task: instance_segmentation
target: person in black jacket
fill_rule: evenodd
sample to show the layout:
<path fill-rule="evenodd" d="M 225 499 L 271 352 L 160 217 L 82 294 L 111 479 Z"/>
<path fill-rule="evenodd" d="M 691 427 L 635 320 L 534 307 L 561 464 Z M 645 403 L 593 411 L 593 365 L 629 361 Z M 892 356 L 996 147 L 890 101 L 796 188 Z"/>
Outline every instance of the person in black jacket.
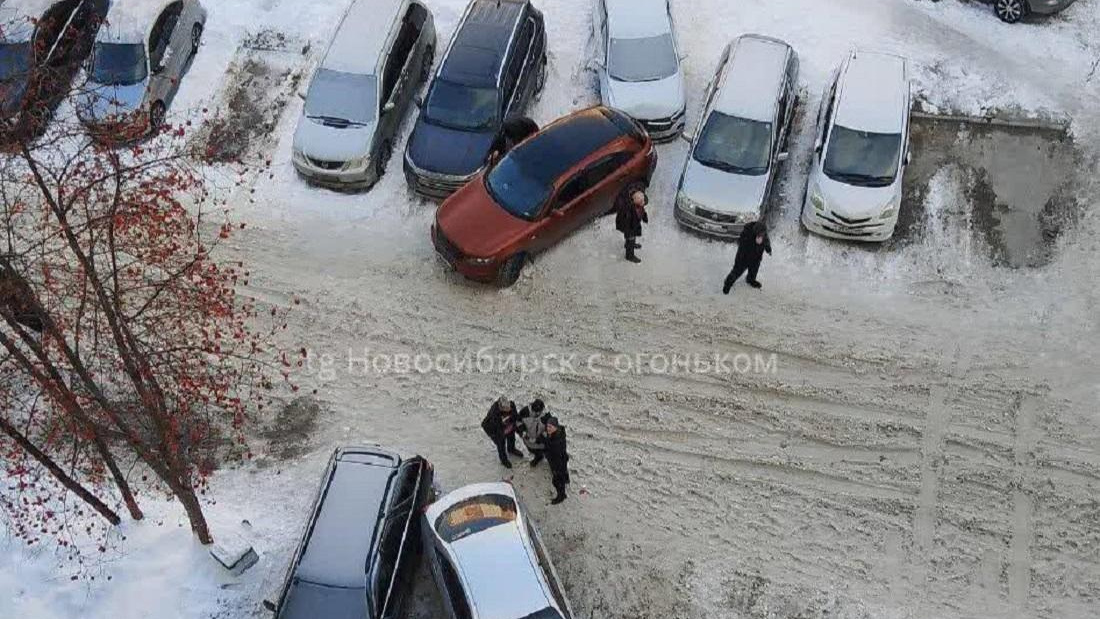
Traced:
<path fill-rule="evenodd" d="M 498 160 L 518 144 L 539 131 L 539 125 L 526 115 L 507 119 L 502 125 L 490 149 L 490 161 L 494 162 Z"/>
<path fill-rule="evenodd" d="M 552 478 L 552 483 L 556 491 L 556 495 L 550 503 L 557 505 L 566 500 L 566 487 L 570 482 L 568 466 L 569 456 L 567 449 L 567 443 L 565 427 L 561 425 L 556 417 L 551 416 L 546 421 L 546 436 L 543 440 L 543 452 L 551 470 Z"/>
<path fill-rule="evenodd" d="M 740 235 L 734 266 L 726 278 L 723 287 L 723 293 L 728 295 L 734 283 L 747 271 L 747 283 L 754 288 L 760 289 L 762 285 L 756 278 L 765 253 L 770 255 L 772 251 L 766 228 L 763 222 L 751 222 L 746 224 Z"/>
<path fill-rule="evenodd" d="M 495 445 L 501 464 L 507 468 L 513 468 L 508 456 L 509 453 L 521 458 L 525 455 L 515 447 L 515 436 L 518 419 L 514 402 L 503 396 L 493 404 L 481 424 L 483 429 Z"/>
<path fill-rule="evenodd" d="M 641 261 L 635 254 L 635 250 L 642 247 L 635 240 L 642 235 L 642 223 L 648 223 L 648 217 L 645 207 L 648 202 L 645 183 L 637 182 L 628 186 L 617 196 L 615 204 L 616 216 L 616 229 L 624 235 L 625 259 L 633 263 L 637 263 Z"/>

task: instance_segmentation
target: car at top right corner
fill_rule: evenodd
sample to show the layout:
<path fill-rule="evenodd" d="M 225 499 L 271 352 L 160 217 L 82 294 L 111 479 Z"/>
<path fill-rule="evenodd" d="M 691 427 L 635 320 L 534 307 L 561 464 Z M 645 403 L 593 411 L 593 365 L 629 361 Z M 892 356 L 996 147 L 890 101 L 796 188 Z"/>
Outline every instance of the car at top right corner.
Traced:
<path fill-rule="evenodd" d="M 1029 14 L 1040 14 L 1047 15 L 1059 12 L 1075 2 L 1077 0 L 992 0 L 993 9 L 998 18 L 1007 23 L 1016 23 Z"/>
<path fill-rule="evenodd" d="M 801 218 L 803 225 L 810 231 L 823 236 L 854 241 L 883 242 L 893 237 L 902 200 L 903 175 L 910 159 L 909 144 L 910 114 L 912 97 L 907 62 L 904 58 L 891 54 L 854 50 L 842 62 L 826 90 L 819 112 L 816 137 Z"/>

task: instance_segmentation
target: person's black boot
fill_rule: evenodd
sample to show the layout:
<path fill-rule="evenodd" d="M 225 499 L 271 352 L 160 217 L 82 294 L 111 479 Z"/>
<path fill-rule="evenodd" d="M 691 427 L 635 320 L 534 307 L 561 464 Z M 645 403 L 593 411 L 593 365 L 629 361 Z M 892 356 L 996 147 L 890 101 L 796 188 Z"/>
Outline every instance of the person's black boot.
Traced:
<path fill-rule="evenodd" d="M 525 458 L 525 454 L 521 451 L 517 449 L 510 449 L 509 452 L 510 454 L 519 458 Z"/>
<path fill-rule="evenodd" d="M 754 280 L 746 282 L 755 289 L 762 289 L 762 285 L 759 281 L 755 280 Z"/>
<path fill-rule="evenodd" d="M 551 500 L 551 504 L 556 505 L 561 503 L 565 501 L 567 497 L 564 492 L 560 492 Z"/>
<path fill-rule="evenodd" d="M 727 281 L 728 282 L 725 282 L 723 286 L 722 291 L 724 295 L 728 295 L 729 294 L 732 287 L 732 283 Z"/>
<path fill-rule="evenodd" d="M 531 468 L 537 467 L 543 459 L 543 454 L 535 454 L 530 464 Z"/>
<path fill-rule="evenodd" d="M 635 250 L 638 246 L 635 244 L 629 244 L 626 249 L 626 253 L 625 257 L 627 261 L 631 262 L 636 264 L 641 262 L 640 258 L 635 255 Z"/>
<path fill-rule="evenodd" d="M 500 462 L 502 466 L 503 466 L 510 469 L 512 468 L 512 463 L 506 459 L 502 459 Z"/>

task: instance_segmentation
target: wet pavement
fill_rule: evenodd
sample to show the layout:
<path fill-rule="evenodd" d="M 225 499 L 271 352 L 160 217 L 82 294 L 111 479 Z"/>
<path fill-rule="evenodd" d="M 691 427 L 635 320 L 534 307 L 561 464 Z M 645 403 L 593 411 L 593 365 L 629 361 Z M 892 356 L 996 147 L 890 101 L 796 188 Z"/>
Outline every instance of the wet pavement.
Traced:
<path fill-rule="evenodd" d="M 897 235 L 890 245 L 933 244 L 945 250 L 982 255 L 995 265 L 1013 268 L 1040 267 L 1050 262 L 1058 238 L 1078 220 L 1081 208 L 1074 196 L 1078 170 L 1084 166 L 1078 151 L 1064 131 L 1055 128 L 990 125 L 914 117 L 911 138 L 912 162 L 906 173 L 905 194 Z"/>

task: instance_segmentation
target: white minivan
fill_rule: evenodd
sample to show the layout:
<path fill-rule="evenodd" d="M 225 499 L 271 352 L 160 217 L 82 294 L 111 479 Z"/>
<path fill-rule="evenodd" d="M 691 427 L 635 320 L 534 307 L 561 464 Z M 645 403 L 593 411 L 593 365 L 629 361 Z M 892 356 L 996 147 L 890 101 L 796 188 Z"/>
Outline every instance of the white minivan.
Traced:
<path fill-rule="evenodd" d="M 902 196 L 903 175 L 909 160 L 909 140 L 911 93 L 906 59 L 895 55 L 853 50 L 838 69 L 824 96 L 819 114 L 817 134 L 801 219 L 807 229 L 819 235 L 855 241 L 882 242 L 892 237 L 897 223 Z"/>

